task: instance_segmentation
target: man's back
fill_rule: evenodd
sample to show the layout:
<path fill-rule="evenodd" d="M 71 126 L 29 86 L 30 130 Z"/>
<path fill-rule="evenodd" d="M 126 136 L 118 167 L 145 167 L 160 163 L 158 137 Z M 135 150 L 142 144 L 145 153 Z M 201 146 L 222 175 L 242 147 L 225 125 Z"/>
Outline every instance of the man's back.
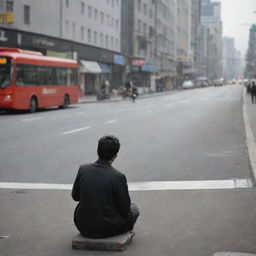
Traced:
<path fill-rule="evenodd" d="M 72 194 L 73 199 L 80 202 L 77 207 L 75 213 L 75 222 L 82 235 L 93 238 L 105 237 L 115 235 L 125 231 L 128 229 L 129 223 L 130 199 L 126 179 L 124 175 L 115 169 L 106 161 L 102 160 L 98 160 L 93 164 L 84 165 L 80 166 L 78 174 L 73 187 Z"/>

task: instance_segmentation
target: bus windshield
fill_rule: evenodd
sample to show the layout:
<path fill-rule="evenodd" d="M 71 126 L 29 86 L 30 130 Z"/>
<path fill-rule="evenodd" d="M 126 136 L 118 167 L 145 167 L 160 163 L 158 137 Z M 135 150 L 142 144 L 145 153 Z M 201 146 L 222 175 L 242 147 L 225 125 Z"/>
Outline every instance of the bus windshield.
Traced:
<path fill-rule="evenodd" d="M 4 88 L 11 84 L 11 58 L 5 57 L 0 56 L 0 88 Z"/>

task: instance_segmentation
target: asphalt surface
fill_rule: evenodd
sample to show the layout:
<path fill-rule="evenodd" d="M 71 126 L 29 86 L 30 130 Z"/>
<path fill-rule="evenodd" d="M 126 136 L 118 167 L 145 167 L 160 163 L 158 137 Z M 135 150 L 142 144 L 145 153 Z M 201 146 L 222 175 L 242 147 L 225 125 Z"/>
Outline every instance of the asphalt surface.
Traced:
<path fill-rule="evenodd" d="M 124 101 L 74 105 L 66 110 L 52 109 L 38 112 L 32 115 L 24 113 L 0 114 L 0 123 L 1 131 L 0 138 L 0 174 L 1 182 L 15 182 L 72 184 L 80 164 L 97 160 L 96 151 L 97 141 L 103 134 L 114 134 L 120 138 L 121 148 L 114 166 L 124 172 L 129 182 L 168 181 L 190 181 L 248 179 L 252 178 L 247 148 L 242 110 L 243 102 L 243 87 L 233 86 L 214 87 L 177 92 L 156 97 L 140 98 L 134 103 L 128 100 Z M 186 255 L 205 256 L 220 251 L 241 251 L 251 253 L 256 252 L 256 206 L 255 202 L 256 192 L 255 187 L 246 189 L 200 190 L 132 191 L 131 200 L 137 203 L 142 213 L 135 228 L 136 236 L 125 252 L 119 255 L 169 255 L 182 256 Z M 17 189 L 0 189 L 1 216 L 0 221 L 0 236 L 7 236 L 0 239 L 0 255 L 116 255 L 120 253 L 88 252 L 71 251 L 71 237 L 77 233 L 72 220 L 75 203 L 71 199 L 69 190 L 37 190 Z M 252 105 L 247 101 L 248 112 L 253 132 L 254 128 L 256 104 Z"/>

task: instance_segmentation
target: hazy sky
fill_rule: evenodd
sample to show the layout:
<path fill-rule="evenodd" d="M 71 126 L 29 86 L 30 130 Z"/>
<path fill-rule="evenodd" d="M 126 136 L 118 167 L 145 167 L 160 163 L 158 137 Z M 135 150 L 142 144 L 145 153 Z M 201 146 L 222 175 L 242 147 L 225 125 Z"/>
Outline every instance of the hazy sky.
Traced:
<path fill-rule="evenodd" d="M 235 42 L 236 48 L 241 51 L 243 55 L 245 55 L 248 47 L 249 32 L 250 26 L 247 24 L 256 24 L 256 0 L 219 0 L 222 4 L 222 10 L 223 32 L 223 36 L 235 37 Z"/>

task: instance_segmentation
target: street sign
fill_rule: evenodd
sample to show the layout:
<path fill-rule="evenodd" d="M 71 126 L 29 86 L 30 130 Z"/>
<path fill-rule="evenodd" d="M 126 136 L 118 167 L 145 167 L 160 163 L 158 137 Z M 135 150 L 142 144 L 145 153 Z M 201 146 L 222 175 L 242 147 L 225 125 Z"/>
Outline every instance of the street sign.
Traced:
<path fill-rule="evenodd" d="M 14 23 L 14 16 L 12 12 L 8 12 L 4 13 L 0 13 L 0 23 Z"/>

